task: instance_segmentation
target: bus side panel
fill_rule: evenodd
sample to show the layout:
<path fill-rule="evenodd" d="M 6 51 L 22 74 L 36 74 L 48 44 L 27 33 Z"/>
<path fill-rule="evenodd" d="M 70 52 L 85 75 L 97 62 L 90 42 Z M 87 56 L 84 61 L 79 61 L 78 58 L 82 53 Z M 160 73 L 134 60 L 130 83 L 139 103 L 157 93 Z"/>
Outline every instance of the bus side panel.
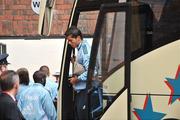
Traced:
<path fill-rule="evenodd" d="M 174 42 L 166 45 L 143 56 L 135 60 L 131 63 L 131 86 L 132 104 L 131 109 L 132 107 L 132 112 L 135 111 L 135 113 L 131 115 L 133 119 L 137 118 L 138 117 L 134 114 L 138 111 L 137 109 L 144 111 L 148 103 L 152 108 L 151 112 L 153 111 L 158 113 L 160 115 L 164 114 L 165 116 L 162 118 L 173 118 L 180 119 L 180 86 L 180 54 L 180 40 L 178 40 Z M 146 102 L 151 99 L 151 102 Z"/>
<path fill-rule="evenodd" d="M 127 90 L 125 90 L 113 103 L 110 107 L 103 115 L 101 119 L 102 120 L 127 120 Z"/>
<path fill-rule="evenodd" d="M 180 119 L 180 102 L 178 101 L 177 101 L 172 104 L 170 104 L 168 105 L 169 96 L 148 96 L 148 99 L 147 96 L 143 95 L 132 95 L 132 100 L 131 109 L 132 113 L 131 114 L 131 120 L 137 120 L 137 118 L 135 114 L 137 108 L 138 109 L 142 111 L 142 112 L 147 111 L 149 112 L 149 116 L 146 116 L 150 119 L 152 119 L 151 113 L 157 112 L 155 113 L 157 113 L 157 117 L 158 115 L 161 116 L 162 114 L 162 118 L 160 119 L 168 119 L 173 118 Z M 152 108 L 152 110 L 147 108 L 147 107 L 149 104 Z M 145 114 L 140 116 L 141 118 L 146 117 Z M 151 102 L 148 102 L 148 100 L 150 100 L 151 98 Z"/>
<path fill-rule="evenodd" d="M 131 63 L 131 93 L 150 94 L 165 94 L 170 95 L 171 92 L 169 88 L 165 82 L 169 78 L 175 79 L 178 67 L 180 64 L 180 40 L 178 40 L 174 42 L 159 48 L 159 49 L 153 51 L 135 60 Z"/>

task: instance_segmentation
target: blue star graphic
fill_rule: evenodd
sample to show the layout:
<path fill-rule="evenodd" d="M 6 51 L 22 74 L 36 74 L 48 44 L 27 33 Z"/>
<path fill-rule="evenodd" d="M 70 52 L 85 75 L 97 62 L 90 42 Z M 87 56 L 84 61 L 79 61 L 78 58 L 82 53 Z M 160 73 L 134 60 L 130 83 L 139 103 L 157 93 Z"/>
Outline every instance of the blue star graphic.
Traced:
<path fill-rule="evenodd" d="M 174 102 L 178 99 L 180 100 L 180 65 L 179 65 L 176 75 L 175 79 L 170 78 L 166 78 L 167 81 L 164 82 L 167 84 L 171 91 L 171 95 L 169 101 L 168 105 L 169 104 L 172 104 Z"/>
<path fill-rule="evenodd" d="M 141 109 L 134 108 L 135 111 L 133 111 L 138 120 L 159 120 L 163 118 L 166 114 L 158 112 L 154 112 L 152 106 L 152 104 L 151 97 L 147 95 L 146 98 L 145 102 L 144 107 L 145 108 Z"/>

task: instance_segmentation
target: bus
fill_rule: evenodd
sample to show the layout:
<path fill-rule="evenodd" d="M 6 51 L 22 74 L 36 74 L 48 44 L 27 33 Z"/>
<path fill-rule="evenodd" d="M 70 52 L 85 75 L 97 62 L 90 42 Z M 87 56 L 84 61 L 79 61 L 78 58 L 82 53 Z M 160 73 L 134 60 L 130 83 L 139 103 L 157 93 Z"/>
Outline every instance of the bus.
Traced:
<path fill-rule="evenodd" d="M 88 98 L 92 95 L 92 86 L 91 84 L 94 77 L 94 73 L 95 67 L 99 67 L 97 80 L 101 82 L 102 90 L 102 102 L 101 111 L 97 114 L 91 111 L 91 100 L 88 99 L 88 118 L 95 120 L 99 119 L 104 120 L 141 120 L 180 119 L 180 53 L 180 16 L 180 0 L 75 0 L 74 3 L 68 27 L 73 26 L 77 26 L 86 35 L 90 35 L 92 39 L 91 53 L 88 74 L 86 91 L 87 90 Z M 59 79 L 58 100 L 57 109 L 58 107 L 58 120 L 72 120 L 76 117 L 73 110 L 74 100 L 74 92 L 73 88 L 68 81 L 70 74 L 71 64 L 70 59 L 74 51 L 65 40 Z M 87 17 L 93 18 L 85 22 L 80 18 Z"/>

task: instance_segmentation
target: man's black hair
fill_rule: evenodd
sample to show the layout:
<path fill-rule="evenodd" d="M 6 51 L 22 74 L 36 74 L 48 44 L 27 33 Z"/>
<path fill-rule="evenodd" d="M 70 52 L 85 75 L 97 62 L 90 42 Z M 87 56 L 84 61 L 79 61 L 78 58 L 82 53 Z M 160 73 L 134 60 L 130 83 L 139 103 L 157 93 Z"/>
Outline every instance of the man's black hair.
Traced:
<path fill-rule="evenodd" d="M 80 36 L 82 40 L 83 38 L 82 34 L 80 30 L 81 29 L 79 29 L 75 26 L 71 26 L 70 29 L 69 27 L 65 33 L 66 38 L 67 37 L 70 35 L 72 36 L 70 37 L 77 38 L 79 36 Z"/>
<path fill-rule="evenodd" d="M 43 85 L 44 87 L 46 83 L 46 76 L 44 72 L 40 71 L 36 71 L 35 73 L 34 71 L 33 78 L 35 83 L 39 83 Z"/>

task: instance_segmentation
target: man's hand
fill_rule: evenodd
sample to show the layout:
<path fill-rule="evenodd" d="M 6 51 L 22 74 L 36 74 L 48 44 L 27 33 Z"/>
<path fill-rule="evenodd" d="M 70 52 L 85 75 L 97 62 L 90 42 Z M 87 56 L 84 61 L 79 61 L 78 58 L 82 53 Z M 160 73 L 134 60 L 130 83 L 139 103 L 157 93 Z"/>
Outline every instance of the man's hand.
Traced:
<path fill-rule="evenodd" d="M 76 60 L 76 56 L 72 56 L 74 57 L 71 57 L 71 63 L 74 63 Z"/>
<path fill-rule="evenodd" d="M 76 75 L 74 76 L 69 79 L 71 84 L 73 85 L 77 83 L 78 81 L 78 79 Z"/>

